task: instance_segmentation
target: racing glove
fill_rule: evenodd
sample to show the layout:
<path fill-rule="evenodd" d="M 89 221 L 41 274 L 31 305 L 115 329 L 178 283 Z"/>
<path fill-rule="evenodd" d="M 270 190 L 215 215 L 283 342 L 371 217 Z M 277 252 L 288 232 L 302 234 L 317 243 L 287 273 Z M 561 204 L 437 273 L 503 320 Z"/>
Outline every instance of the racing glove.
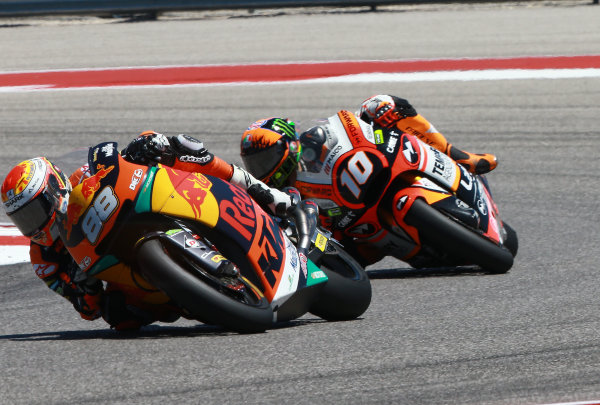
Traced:
<path fill-rule="evenodd" d="M 83 319 L 90 320 L 98 319 L 101 315 L 101 307 L 100 303 L 103 290 L 103 285 L 100 280 L 89 277 L 84 273 L 72 259 L 65 271 L 59 274 L 60 279 L 62 282 L 62 293 L 72 304 L 76 311 L 78 311 Z"/>
<path fill-rule="evenodd" d="M 84 294 L 72 298 L 72 302 L 73 306 L 79 313 L 82 318 L 91 321 L 97 319 L 101 316 L 101 294 Z"/>
<path fill-rule="evenodd" d="M 170 144 L 166 136 L 157 132 L 151 131 L 145 131 L 132 141 L 126 148 L 121 151 L 121 155 L 127 160 L 134 163 L 143 164 L 155 164 L 162 161 L 166 156 L 170 156 L 169 152 Z"/>
<path fill-rule="evenodd" d="M 289 209 L 297 204 L 296 199 L 285 193 L 269 186 L 254 177 L 245 170 L 233 164 L 233 173 L 230 182 L 246 190 L 255 201 L 264 209 L 273 215 L 283 218 L 287 217 Z"/>
<path fill-rule="evenodd" d="M 357 114 L 361 119 L 367 122 L 376 124 L 387 128 L 392 127 L 395 123 L 404 118 L 416 116 L 417 112 L 407 100 L 395 96 L 383 95 L 376 95 L 364 101 L 361 105 L 360 109 Z"/>
<path fill-rule="evenodd" d="M 178 161 L 186 163 L 196 163 L 202 165 L 207 165 L 214 159 L 214 155 L 205 148 L 202 142 L 190 136 L 183 134 L 179 134 L 179 135 L 169 138 L 170 144 L 173 152 Z"/>
<path fill-rule="evenodd" d="M 211 162 L 214 157 L 204 146 L 202 142 L 187 135 L 182 134 L 168 138 L 162 134 L 151 131 L 146 131 L 132 141 L 121 153 L 124 158 L 133 163 L 154 165 L 160 163 L 169 166 L 173 166 L 176 160 L 186 163 L 196 163 L 201 165 L 205 165 Z"/>

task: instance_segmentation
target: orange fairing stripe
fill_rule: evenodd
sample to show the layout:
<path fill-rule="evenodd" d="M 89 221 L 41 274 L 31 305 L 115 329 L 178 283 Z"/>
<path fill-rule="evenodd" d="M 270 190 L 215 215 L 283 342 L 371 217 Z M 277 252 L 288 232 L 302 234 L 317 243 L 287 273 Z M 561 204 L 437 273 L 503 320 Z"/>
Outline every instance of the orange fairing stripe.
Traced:
<path fill-rule="evenodd" d="M 367 144 L 368 142 L 365 138 L 359 123 L 355 115 L 349 111 L 341 110 L 338 114 L 338 116 L 343 125 L 346 132 L 354 147 L 359 147 Z"/>

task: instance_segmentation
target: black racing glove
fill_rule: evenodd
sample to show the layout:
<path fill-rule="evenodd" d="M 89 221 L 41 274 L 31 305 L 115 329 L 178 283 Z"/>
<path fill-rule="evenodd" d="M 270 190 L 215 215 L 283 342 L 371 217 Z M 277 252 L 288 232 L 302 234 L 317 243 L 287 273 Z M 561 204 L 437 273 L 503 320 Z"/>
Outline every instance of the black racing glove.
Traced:
<path fill-rule="evenodd" d="M 169 140 L 162 134 L 152 131 L 148 131 L 143 133 L 132 141 L 120 154 L 128 161 L 139 164 L 155 165 L 159 162 L 170 166 L 174 163 L 174 155 L 170 146 Z"/>

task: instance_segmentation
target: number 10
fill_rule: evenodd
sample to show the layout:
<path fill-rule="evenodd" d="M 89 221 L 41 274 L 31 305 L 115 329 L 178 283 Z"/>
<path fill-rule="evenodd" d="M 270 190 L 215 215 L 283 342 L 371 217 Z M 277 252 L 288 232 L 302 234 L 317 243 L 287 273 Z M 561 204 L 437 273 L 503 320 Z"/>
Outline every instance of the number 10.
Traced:
<path fill-rule="evenodd" d="M 341 184 L 347 187 L 357 200 L 361 193 L 360 186 L 366 183 L 373 171 L 373 165 L 364 151 L 358 151 L 350 160 L 349 158 L 347 169 L 343 170 L 340 178 Z"/>

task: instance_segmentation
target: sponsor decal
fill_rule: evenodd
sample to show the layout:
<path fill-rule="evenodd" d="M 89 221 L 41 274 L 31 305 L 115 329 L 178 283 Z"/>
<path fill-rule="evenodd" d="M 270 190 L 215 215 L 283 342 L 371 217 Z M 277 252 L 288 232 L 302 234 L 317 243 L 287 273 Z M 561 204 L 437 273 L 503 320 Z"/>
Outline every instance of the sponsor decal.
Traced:
<path fill-rule="evenodd" d="M 114 152 L 114 144 L 112 143 L 111 143 L 104 145 L 101 149 L 101 151 L 104 153 L 105 157 L 109 157 L 113 156 Z"/>
<path fill-rule="evenodd" d="M 388 146 L 387 144 L 386 150 L 388 153 L 393 154 L 395 151 L 398 140 L 397 136 L 393 135 L 393 132 L 389 134 L 391 135 L 388 141 Z"/>
<path fill-rule="evenodd" d="M 304 253 L 299 253 L 300 265 L 304 278 L 307 278 L 308 273 L 307 268 L 307 258 Z"/>
<path fill-rule="evenodd" d="M 85 256 L 78 265 L 82 270 L 86 270 L 90 265 L 91 263 L 91 259 L 89 256 Z"/>
<path fill-rule="evenodd" d="M 314 279 L 319 279 L 324 278 L 326 277 L 325 273 L 321 270 L 316 270 L 318 271 L 314 271 L 311 275 L 311 278 Z"/>
<path fill-rule="evenodd" d="M 140 182 L 143 175 L 143 171 L 141 168 L 135 170 L 132 176 L 131 182 L 129 186 L 129 189 L 134 190 Z"/>
<path fill-rule="evenodd" d="M 372 126 L 363 122 L 364 121 L 360 121 L 359 123 L 362 129 L 364 137 L 365 137 L 370 143 L 375 144 L 375 138 Z"/>
<path fill-rule="evenodd" d="M 219 254 L 215 254 L 211 259 L 213 262 L 218 263 L 224 260 L 228 260 L 225 257 Z"/>
<path fill-rule="evenodd" d="M 206 164 L 210 162 L 213 158 L 213 156 L 209 154 L 206 154 L 206 155 L 198 157 L 199 156 L 185 155 L 181 156 L 177 159 L 181 161 L 181 162 L 185 162 L 202 164 Z"/>
<path fill-rule="evenodd" d="M 375 140 L 375 144 L 382 144 L 385 142 L 383 134 L 383 131 L 380 129 L 374 131 Z"/>
<path fill-rule="evenodd" d="M 472 175 L 461 165 L 457 166 L 460 168 L 461 172 L 461 178 L 460 183 L 465 190 L 471 191 L 473 187 L 474 183 L 473 181 L 474 179 Z"/>
<path fill-rule="evenodd" d="M 247 148 L 251 147 L 252 143 L 252 136 L 249 132 L 242 140 L 242 148 Z M 249 129 L 251 129 L 250 127 Z"/>
<path fill-rule="evenodd" d="M 35 264 L 34 263 L 33 268 L 37 276 L 42 279 L 47 277 L 51 275 L 56 271 L 57 267 L 56 265 L 52 264 Z"/>
<path fill-rule="evenodd" d="M 14 210 L 19 207 L 20 207 L 20 203 L 25 197 L 24 193 L 19 194 L 15 196 L 13 191 L 11 190 L 6 194 L 9 195 L 9 200 L 4 203 L 5 208 L 7 212 L 10 212 Z"/>
<path fill-rule="evenodd" d="M 487 208 L 486 204 L 482 199 L 478 199 L 476 204 L 479 211 L 485 216 L 487 215 Z"/>
<path fill-rule="evenodd" d="M 224 232 L 229 232 L 234 239 L 239 243 L 242 249 L 255 250 L 256 254 L 253 259 L 257 267 L 262 269 L 264 278 L 268 284 L 267 289 L 273 289 L 277 283 L 282 270 L 285 257 L 284 251 L 285 247 L 282 236 L 282 230 L 273 218 L 267 215 L 261 210 L 256 209 L 253 201 L 247 193 L 239 187 L 225 182 L 224 187 L 228 187 L 232 194 L 230 198 L 223 198 L 219 204 L 219 221 L 216 226 Z M 268 294 L 272 294 L 274 290 L 267 290 Z"/>
<path fill-rule="evenodd" d="M 148 188 L 152 186 L 153 182 L 156 172 L 156 170 L 150 170 L 145 183 L 145 188 L 144 186 L 143 191 L 145 194 L 148 190 Z"/>
<path fill-rule="evenodd" d="M 434 160 L 432 169 L 432 173 L 441 177 L 449 184 L 453 183 L 454 166 L 450 165 L 446 165 L 451 159 L 438 150 L 430 146 L 430 150 L 433 152 Z"/>
<path fill-rule="evenodd" d="M 327 186 L 310 185 L 307 183 L 303 184 L 299 184 L 297 185 L 300 192 L 304 197 L 315 197 L 326 198 L 332 196 L 332 191 L 331 187 Z"/>
<path fill-rule="evenodd" d="M 185 247 L 188 248 L 200 248 L 201 245 L 199 241 L 195 239 L 191 238 L 188 238 L 186 235 L 184 239 L 185 241 Z"/>
<path fill-rule="evenodd" d="M 324 252 L 327 245 L 327 238 L 319 232 L 317 235 L 315 242 L 315 246 L 320 250 Z"/>
<path fill-rule="evenodd" d="M 414 139 L 407 136 L 403 136 L 401 140 L 402 146 L 402 154 L 404 158 L 409 165 L 414 166 L 418 165 L 419 161 L 418 145 L 416 141 L 413 142 Z"/>
<path fill-rule="evenodd" d="M 342 211 L 340 207 L 336 207 L 327 210 L 327 214 L 329 217 L 338 216 L 342 214 Z"/>
<path fill-rule="evenodd" d="M 334 159 L 335 159 L 343 148 L 341 145 L 337 145 L 329 155 L 329 156 L 326 161 L 324 167 L 324 172 L 328 175 L 329 175 L 331 171 L 332 165 L 335 161 Z"/>
<path fill-rule="evenodd" d="M 361 146 L 366 140 L 364 136 L 361 128 L 356 117 L 349 111 L 344 110 L 337 113 L 350 139 L 354 146 Z"/>
<path fill-rule="evenodd" d="M 338 223 L 338 225 L 340 228 L 344 228 L 350 224 L 356 217 L 356 215 L 354 212 L 350 211 L 351 212 L 348 212 L 346 216 L 341 219 Z"/>
<path fill-rule="evenodd" d="M 286 238 L 286 243 L 287 255 L 290 259 L 290 261 L 289 262 L 294 272 L 294 274 L 297 270 L 298 264 L 298 257 L 296 249 Z"/>
<path fill-rule="evenodd" d="M 182 232 L 184 231 L 181 229 L 173 229 L 165 232 L 166 235 L 173 236 Z"/>

